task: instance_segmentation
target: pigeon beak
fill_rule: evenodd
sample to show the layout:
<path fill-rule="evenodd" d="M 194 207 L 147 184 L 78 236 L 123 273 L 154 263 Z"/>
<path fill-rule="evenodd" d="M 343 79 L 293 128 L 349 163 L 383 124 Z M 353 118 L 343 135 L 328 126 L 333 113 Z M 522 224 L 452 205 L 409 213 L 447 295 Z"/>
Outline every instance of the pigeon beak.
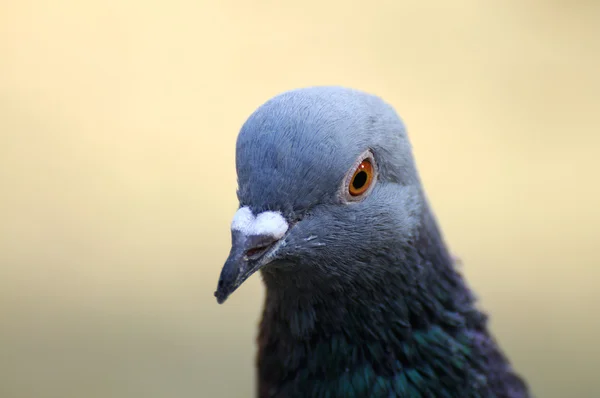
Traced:
<path fill-rule="evenodd" d="M 222 269 L 217 289 L 214 294 L 219 304 L 224 303 L 227 298 L 247 279 L 254 273 L 272 260 L 281 240 L 269 235 L 247 235 L 233 229 L 232 234 L 232 246 L 228 257 Z"/>
<path fill-rule="evenodd" d="M 268 211 L 255 215 L 249 207 L 245 206 L 238 209 L 232 222 L 232 247 L 228 257 L 222 269 L 215 296 L 219 304 L 223 303 L 242 283 L 258 270 L 275 259 L 276 251 L 285 242 L 284 238 L 289 228 L 289 224 L 280 212 Z"/>

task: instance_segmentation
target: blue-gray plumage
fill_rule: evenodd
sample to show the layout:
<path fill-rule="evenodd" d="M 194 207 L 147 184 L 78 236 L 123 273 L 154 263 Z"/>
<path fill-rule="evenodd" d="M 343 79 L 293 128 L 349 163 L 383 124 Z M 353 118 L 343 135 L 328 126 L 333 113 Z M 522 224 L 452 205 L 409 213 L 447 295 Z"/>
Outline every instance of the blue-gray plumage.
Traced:
<path fill-rule="evenodd" d="M 473 296 L 452 261 L 423 192 L 404 126 L 392 107 L 374 95 L 339 87 L 314 87 L 286 92 L 266 102 L 249 117 L 238 136 L 236 159 L 240 207 L 232 224 L 232 249 L 223 269 L 215 295 L 221 304 L 250 275 L 260 269 L 267 291 L 258 340 L 258 397 L 511 397 L 529 397 L 526 385 L 514 371 L 488 331 L 485 315 L 476 308 Z"/>

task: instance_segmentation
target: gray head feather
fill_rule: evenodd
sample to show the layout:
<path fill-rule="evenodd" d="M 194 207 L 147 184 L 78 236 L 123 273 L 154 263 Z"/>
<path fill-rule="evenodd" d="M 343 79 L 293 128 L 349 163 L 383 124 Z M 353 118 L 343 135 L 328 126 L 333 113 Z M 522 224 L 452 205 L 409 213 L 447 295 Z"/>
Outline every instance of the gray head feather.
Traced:
<path fill-rule="evenodd" d="M 241 203 L 249 205 L 258 212 L 271 208 L 291 213 L 304 211 L 312 206 L 332 202 L 344 176 L 358 156 L 367 149 L 371 149 L 375 155 L 379 169 L 379 177 L 382 182 L 416 187 L 419 183 L 404 125 L 392 107 L 377 97 L 355 90 L 338 87 L 313 87 L 286 92 L 273 98 L 257 109 L 244 124 L 238 137 L 236 162 L 239 187 L 238 195 Z"/>

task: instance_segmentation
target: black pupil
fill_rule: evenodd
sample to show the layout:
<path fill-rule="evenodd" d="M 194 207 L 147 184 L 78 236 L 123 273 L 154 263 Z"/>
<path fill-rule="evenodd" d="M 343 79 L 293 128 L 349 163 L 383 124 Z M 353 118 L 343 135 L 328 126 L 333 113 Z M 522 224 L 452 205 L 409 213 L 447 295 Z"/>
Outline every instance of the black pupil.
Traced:
<path fill-rule="evenodd" d="M 355 177 L 352 182 L 352 185 L 354 189 L 359 189 L 363 187 L 367 181 L 367 173 L 364 171 L 360 171 Z"/>

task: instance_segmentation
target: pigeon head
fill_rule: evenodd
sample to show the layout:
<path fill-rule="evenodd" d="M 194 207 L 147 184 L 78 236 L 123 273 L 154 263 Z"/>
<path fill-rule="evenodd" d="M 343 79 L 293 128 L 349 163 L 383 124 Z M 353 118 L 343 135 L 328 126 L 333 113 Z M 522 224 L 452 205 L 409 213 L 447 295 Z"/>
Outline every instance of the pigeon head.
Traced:
<path fill-rule="evenodd" d="M 215 295 L 220 304 L 252 274 L 259 270 L 275 284 L 292 287 L 305 286 L 315 289 L 344 289 L 360 279 L 362 285 L 376 284 L 386 273 L 386 256 L 398 258 L 398 253 L 391 251 L 410 245 L 417 231 L 424 200 L 405 127 L 393 108 L 377 97 L 355 90 L 338 87 L 313 87 L 290 91 L 276 96 L 257 109 L 244 124 L 237 139 L 236 154 L 239 208 L 232 222 L 232 249 L 223 268 Z"/>

